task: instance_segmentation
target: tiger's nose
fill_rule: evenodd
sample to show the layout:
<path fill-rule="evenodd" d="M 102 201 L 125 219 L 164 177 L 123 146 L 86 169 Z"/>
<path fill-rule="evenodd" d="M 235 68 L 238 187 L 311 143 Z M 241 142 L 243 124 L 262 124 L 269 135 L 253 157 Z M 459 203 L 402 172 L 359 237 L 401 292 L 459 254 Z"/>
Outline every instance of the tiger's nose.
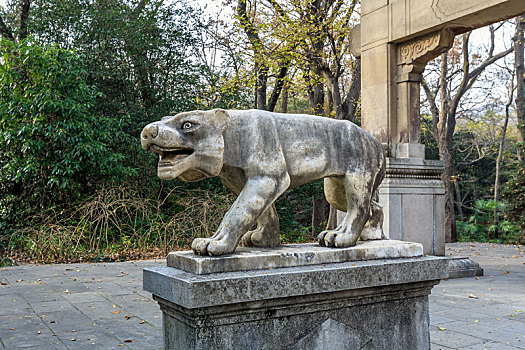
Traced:
<path fill-rule="evenodd" d="M 149 124 L 145 127 L 144 128 L 141 135 L 143 139 L 147 139 L 149 138 L 153 139 L 157 137 L 158 136 L 159 128 L 157 124 L 158 123 L 153 123 Z"/>

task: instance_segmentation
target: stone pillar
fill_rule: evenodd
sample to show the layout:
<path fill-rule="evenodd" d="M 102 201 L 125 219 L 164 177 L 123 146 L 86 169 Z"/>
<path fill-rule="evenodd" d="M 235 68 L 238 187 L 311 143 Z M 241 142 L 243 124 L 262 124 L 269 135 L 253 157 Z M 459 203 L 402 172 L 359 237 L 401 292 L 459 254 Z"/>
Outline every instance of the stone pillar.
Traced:
<path fill-rule="evenodd" d="M 341 249 L 328 248 L 310 244 L 285 246 L 274 249 L 239 248 L 237 253 L 222 257 L 196 257 L 190 252 L 169 253 L 168 264 L 173 266 L 148 268 L 144 269 L 144 289 L 152 293 L 162 310 L 165 349 L 206 350 L 284 349 L 293 350 L 359 349 L 376 350 L 417 350 L 430 348 L 429 331 L 428 296 L 432 287 L 448 275 L 446 259 L 437 257 L 422 257 L 370 260 L 393 253 L 421 254 L 420 244 L 386 241 L 360 243 L 357 247 Z M 314 264 L 323 259 L 338 261 L 338 255 L 342 262 Z M 361 257 L 364 261 L 347 261 L 348 256 Z M 374 253 L 365 247 L 383 247 Z M 198 274 L 221 270 L 225 271 L 206 274 Z M 244 270 L 259 265 L 259 269 Z"/>
<path fill-rule="evenodd" d="M 440 177 L 442 167 L 439 161 L 425 161 L 425 149 L 420 140 L 420 86 L 426 63 L 451 47 L 455 34 L 447 29 L 440 29 L 424 35 L 392 42 L 392 33 L 399 28 L 392 26 L 390 2 L 379 0 L 363 1 L 362 8 L 360 51 L 362 66 L 362 104 L 363 128 L 379 138 L 385 147 L 387 158 L 387 175 L 379 191 L 379 198 L 384 210 L 385 219 L 383 228 L 386 235 L 391 238 L 423 243 L 425 254 L 445 255 L 443 218 L 444 212 L 444 187 Z"/>

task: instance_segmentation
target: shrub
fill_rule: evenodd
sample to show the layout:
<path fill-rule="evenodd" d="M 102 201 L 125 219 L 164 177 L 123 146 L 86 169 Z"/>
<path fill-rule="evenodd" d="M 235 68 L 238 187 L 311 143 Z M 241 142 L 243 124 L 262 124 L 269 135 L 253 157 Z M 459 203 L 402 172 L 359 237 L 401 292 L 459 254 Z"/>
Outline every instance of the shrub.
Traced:
<path fill-rule="evenodd" d="M 469 217 L 468 221 L 464 222 L 460 221 L 456 221 L 459 241 L 491 242 L 517 244 L 524 243 L 520 236 L 520 231 L 518 226 L 514 223 L 508 220 L 501 220 L 495 225 L 493 215 L 495 209 L 499 212 L 506 212 L 509 205 L 506 201 L 495 202 L 492 200 L 477 200 L 474 204 L 474 214 Z"/>
<path fill-rule="evenodd" d="M 91 193 L 98 182 L 109 179 L 120 180 L 133 173 L 133 169 L 125 167 L 122 162 L 123 155 L 113 150 L 112 145 L 125 141 L 127 136 L 120 131 L 125 121 L 112 118 L 104 118 L 91 113 L 97 100 L 102 97 L 95 87 L 86 84 L 86 73 L 82 68 L 82 58 L 74 52 L 51 46 L 41 46 L 29 39 L 18 43 L 0 39 L 0 142 L 0 229 L 6 229 L 20 222 L 24 222 L 34 213 L 57 204 L 78 199 L 81 195 Z"/>

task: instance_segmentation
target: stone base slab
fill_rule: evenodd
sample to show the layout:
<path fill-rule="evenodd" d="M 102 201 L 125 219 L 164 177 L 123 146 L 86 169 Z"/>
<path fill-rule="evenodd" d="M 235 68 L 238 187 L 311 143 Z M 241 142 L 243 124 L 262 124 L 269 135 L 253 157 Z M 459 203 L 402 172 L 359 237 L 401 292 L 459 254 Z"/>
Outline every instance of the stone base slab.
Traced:
<path fill-rule="evenodd" d="M 449 256 L 448 261 L 449 275 L 449 279 L 469 277 L 483 276 L 484 271 L 477 262 L 466 257 L 456 257 L 450 258 Z"/>
<path fill-rule="evenodd" d="M 394 240 L 375 240 L 373 241 L 358 241 L 357 246 L 346 248 L 333 248 L 321 246 L 316 243 L 282 245 L 275 248 L 238 247 L 233 254 L 217 257 L 197 256 L 191 251 L 170 252 L 167 258 L 167 265 L 178 269 L 198 275 L 222 272 L 245 271 L 272 268 L 290 267 L 364 260 L 419 257 L 423 255 L 423 248 L 421 244 Z"/>
<path fill-rule="evenodd" d="M 363 261 L 198 275 L 169 267 L 144 268 L 144 289 L 152 293 L 159 304 L 163 313 L 164 340 L 166 349 L 234 349 L 287 349 L 291 350 L 308 349 L 316 350 L 327 349 L 409 350 L 429 349 L 428 295 L 432 287 L 448 275 L 448 259 L 437 257 L 419 257 L 415 258 Z"/>

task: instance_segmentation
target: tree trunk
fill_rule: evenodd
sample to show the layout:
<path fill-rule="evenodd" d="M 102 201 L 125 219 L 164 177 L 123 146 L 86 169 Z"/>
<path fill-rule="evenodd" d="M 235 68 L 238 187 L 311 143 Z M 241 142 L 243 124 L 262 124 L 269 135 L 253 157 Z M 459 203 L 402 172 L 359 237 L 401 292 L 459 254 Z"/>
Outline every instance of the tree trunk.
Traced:
<path fill-rule="evenodd" d="M 277 103 L 279 97 L 282 91 L 285 81 L 286 76 L 288 71 L 288 69 L 287 65 L 283 65 L 279 70 L 279 74 L 276 80 L 273 91 L 269 100 L 268 105 L 268 111 L 273 112 Z"/>
<path fill-rule="evenodd" d="M 288 85 L 286 82 L 283 87 L 281 105 L 281 109 L 282 113 L 287 113 L 288 105 Z"/>
<path fill-rule="evenodd" d="M 327 207 L 327 201 L 323 198 L 318 198 L 312 197 L 312 236 L 316 237 L 318 231 L 322 223 L 327 221 L 326 213 Z"/>
<path fill-rule="evenodd" d="M 324 111 L 324 99 L 325 101 L 324 86 L 322 82 L 320 83 L 315 83 L 312 88 L 313 92 L 313 104 L 312 108 L 315 115 L 319 115 L 322 116 Z"/>
<path fill-rule="evenodd" d="M 251 44 L 254 53 L 256 81 L 255 94 L 255 103 L 257 109 L 266 110 L 266 92 L 268 75 L 269 69 L 264 60 L 262 53 L 263 45 L 261 40 L 252 21 L 248 16 L 246 6 L 247 8 L 246 0 L 238 0 L 237 15 L 242 27 L 246 34 Z"/>
<path fill-rule="evenodd" d="M 525 75 L 524 52 L 525 45 L 524 44 L 525 20 L 525 15 L 516 18 L 516 32 L 514 40 L 515 65 L 516 71 L 517 83 L 516 108 L 519 133 L 518 132 L 519 141 L 523 142 L 525 139 L 525 124 L 524 126 L 525 118 Z M 519 153 L 520 160 L 524 160 L 523 154 Z"/>
<path fill-rule="evenodd" d="M 19 41 L 21 41 L 27 38 L 28 34 L 27 19 L 29 14 L 30 4 L 30 0 L 21 0 L 20 2 L 19 23 L 19 30 L 18 37 Z"/>
<path fill-rule="evenodd" d="M 456 198 L 456 205 L 457 211 L 461 221 L 464 221 L 464 214 L 462 208 L 462 198 L 460 186 L 458 177 L 456 176 L 454 181 L 454 185 Z M 456 172 L 455 172 L 456 174 L 458 173 Z"/>
<path fill-rule="evenodd" d="M 499 214 L 497 204 L 499 202 L 500 192 L 500 185 L 501 169 L 500 171 L 502 161 L 505 144 L 506 133 L 507 131 L 510 112 L 510 107 L 512 103 L 513 97 L 513 84 L 511 81 L 511 95 L 508 102 L 505 107 L 505 119 L 502 131 L 502 134 L 499 147 L 497 160 L 496 161 L 496 169 L 494 189 L 494 195 L 493 199 L 495 203 L 493 215 L 493 223 L 496 228 L 494 234 L 494 238 L 498 238 L 499 234 L 498 228 L 499 222 Z M 513 82 L 513 76 L 511 80 Z"/>
<path fill-rule="evenodd" d="M 259 63 L 258 68 L 256 72 L 256 93 L 257 109 L 264 110 L 268 109 L 267 108 L 266 100 L 267 80 L 268 68 L 265 64 Z"/>
<path fill-rule="evenodd" d="M 445 238 L 445 242 L 449 243 L 457 241 L 457 237 L 454 207 L 454 190 L 452 180 L 452 160 L 450 152 L 450 147 L 445 140 L 440 140 L 439 145 L 438 143 L 440 158 L 443 163 L 443 167 L 444 169 L 441 177 L 445 187 L 445 209 L 444 216 Z"/>
<path fill-rule="evenodd" d="M 349 92 L 342 104 L 343 110 L 343 115 L 342 119 L 352 121 L 350 122 L 355 122 L 357 118 L 359 102 L 360 98 L 361 86 L 361 61 L 358 57 L 355 61 L 354 66 L 352 70 L 352 81 Z"/>
<path fill-rule="evenodd" d="M 326 116 L 330 116 L 333 110 L 334 105 L 333 104 L 333 98 L 332 91 L 329 89 L 327 89 L 327 101 L 325 105 L 325 110 L 324 115 Z"/>

